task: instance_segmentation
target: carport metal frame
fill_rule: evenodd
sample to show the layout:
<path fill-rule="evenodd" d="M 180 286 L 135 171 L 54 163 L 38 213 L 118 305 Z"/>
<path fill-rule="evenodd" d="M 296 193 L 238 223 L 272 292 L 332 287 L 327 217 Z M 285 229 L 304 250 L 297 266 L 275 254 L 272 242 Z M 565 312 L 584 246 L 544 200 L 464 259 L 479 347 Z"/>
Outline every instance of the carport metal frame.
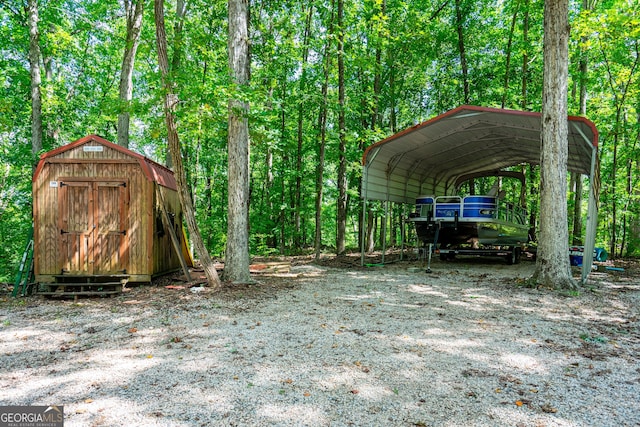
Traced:
<path fill-rule="evenodd" d="M 391 136 L 368 147 L 363 154 L 362 164 L 363 168 L 361 194 L 363 201 L 363 224 L 366 224 L 367 201 L 372 200 L 385 201 L 385 223 L 388 216 L 388 201 L 413 205 L 417 196 L 428 194 L 437 195 L 454 193 L 457 180 L 463 175 L 486 172 L 524 164 L 540 164 L 540 153 L 541 113 L 463 105 Z M 584 117 L 568 116 L 568 171 L 580 173 L 589 177 L 589 194 L 581 282 L 585 284 L 592 265 L 598 210 L 597 204 L 599 187 L 598 166 L 598 133 L 595 125 Z M 363 231 L 361 242 L 361 264 L 364 265 L 366 235 Z M 386 250 L 386 235 L 383 240 L 383 264 Z"/>

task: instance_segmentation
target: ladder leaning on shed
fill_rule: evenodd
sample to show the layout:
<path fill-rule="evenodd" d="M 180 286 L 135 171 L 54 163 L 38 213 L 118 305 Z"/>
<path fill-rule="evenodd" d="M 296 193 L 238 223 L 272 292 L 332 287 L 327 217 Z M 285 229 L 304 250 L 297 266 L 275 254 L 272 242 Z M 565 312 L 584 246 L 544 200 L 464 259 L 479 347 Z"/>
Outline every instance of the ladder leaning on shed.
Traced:
<path fill-rule="evenodd" d="M 31 285 L 33 285 L 32 281 L 33 275 L 33 255 L 34 257 L 33 247 L 34 243 L 33 238 L 33 226 L 32 226 L 29 234 L 28 241 L 23 254 L 16 276 L 12 293 L 13 297 L 29 295 Z"/>

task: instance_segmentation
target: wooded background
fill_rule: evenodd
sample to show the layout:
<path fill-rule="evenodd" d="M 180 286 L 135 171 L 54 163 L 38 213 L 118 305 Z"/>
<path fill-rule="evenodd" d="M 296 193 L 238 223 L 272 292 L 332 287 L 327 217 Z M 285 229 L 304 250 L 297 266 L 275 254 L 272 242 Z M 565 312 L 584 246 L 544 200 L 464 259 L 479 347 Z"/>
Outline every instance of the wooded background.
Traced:
<path fill-rule="evenodd" d="M 227 127 L 229 98 L 249 102 L 250 156 L 250 249 L 252 254 L 293 254 L 320 249 L 332 252 L 358 247 L 361 207 L 359 195 L 362 151 L 371 143 L 462 104 L 540 111 L 542 100 L 543 1 L 539 0 L 310 0 L 306 1 L 254 0 L 250 2 L 251 79 L 248 88 L 232 85 L 227 62 L 227 1 L 181 0 L 165 2 L 170 77 L 179 102 L 175 110 L 187 176 L 202 234 L 213 256 L 221 256 L 225 249 L 227 224 Z M 43 136 L 41 153 L 93 133 L 118 143 L 118 122 L 129 112 L 129 147 L 163 164 L 167 159 L 167 141 L 163 110 L 163 91 L 157 53 L 152 2 L 141 0 L 0 0 L 0 236 L 0 281 L 12 280 L 31 226 L 31 176 L 36 157 L 32 152 L 32 81 L 40 79 Z M 640 3 L 634 0 L 587 0 L 570 2 L 569 114 L 585 114 L 598 127 L 601 181 L 599 226 L 596 245 L 605 247 L 613 257 L 640 255 L 640 91 L 638 63 L 640 56 Z M 573 225 L 574 203 L 586 204 L 587 186 L 576 187 L 576 177 L 568 178 L 569 228 L 578 243 L 584 224 Z M 392 217 L 386 228 L 388 246 L 399 243 L 399 224 L 408 207 L 391 206 Z M 132 70 L 129 99 L 121 83 L 135 31 L 141 32 Z M 383 205 L 372 203 L 371 244 L 379 243 Z M 528 167 L 530 209 L 537 210 L 537 169 Z M 29 19 L 36 7 L 38 35 Z M 30 42 L 32 63 L 39 63 L 40 77 L 30 65 Z M 33 43 L 38 43 L 39 57 L 33 57 Z M 137 10 L 143 12 L 138 27 L 135 20 Z M 345 236 L 338 236 L 341 222 L 345 225 Z M 346 216 L 337 213 L 344 206 Z"/>

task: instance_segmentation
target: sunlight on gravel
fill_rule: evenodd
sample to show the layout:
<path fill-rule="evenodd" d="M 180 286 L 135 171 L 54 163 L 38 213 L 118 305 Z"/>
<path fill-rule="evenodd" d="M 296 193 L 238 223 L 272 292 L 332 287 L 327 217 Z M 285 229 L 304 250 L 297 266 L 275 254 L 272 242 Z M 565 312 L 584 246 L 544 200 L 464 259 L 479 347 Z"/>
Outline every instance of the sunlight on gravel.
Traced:
<path fill-rule="evenodd" d="M 77 302 L 29 298 L 24 304 L 5 297 L 0 306 L 0 405 L 64 404 L 66 426 L 374 426 L 635 426 L 640 424 L 640 331 L 640 284 L 636 276 L 600 274 L 578 294 L 569 296 L 554 291 L 523 288 L 517 283 L 532 273 L 532 262 L 507 267 L 502 261 L 434 263 L 431 275 L 411 263 L 397 263 L 381 268 L 335 268 L 306 264 L 294 266 L 289 273 L 256 275 L 259 284 L 226 289 L 217 294 L 206 289 L 194 295 L 188 288 L 139 287 L 112 299 L 83 299 Z"/>

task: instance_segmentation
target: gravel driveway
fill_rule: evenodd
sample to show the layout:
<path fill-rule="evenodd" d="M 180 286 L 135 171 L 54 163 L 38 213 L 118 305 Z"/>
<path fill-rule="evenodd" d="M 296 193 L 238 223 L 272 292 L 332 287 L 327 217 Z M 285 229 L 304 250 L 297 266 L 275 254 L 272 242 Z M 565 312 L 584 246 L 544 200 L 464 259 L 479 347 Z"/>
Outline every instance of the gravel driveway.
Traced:
<path fill-rule="evenodd" d="M 478 260 L 435 261 L 430 275 L 408 262 L 369 268 L 333 268 L 309 264 L 295 265 L 290 272 L 255 276 L 259 283 L 211 293 L 208 289 L 168 289 L 163 286 L 134 287 L 119 297 L 58 301 L 35 297 L 16 301 L 5 295 L 0 300 L 0 405 L 64 405 L 65 426 L 557 426 L 640 426 L 640 281 L 631 265 L 625 272 L 595 272 L 583 291 L 569 295 L 549 290 L 532 289 L 521 286 L 534 269 L 532 261 L 509 267 L 501 260 Z"/>

